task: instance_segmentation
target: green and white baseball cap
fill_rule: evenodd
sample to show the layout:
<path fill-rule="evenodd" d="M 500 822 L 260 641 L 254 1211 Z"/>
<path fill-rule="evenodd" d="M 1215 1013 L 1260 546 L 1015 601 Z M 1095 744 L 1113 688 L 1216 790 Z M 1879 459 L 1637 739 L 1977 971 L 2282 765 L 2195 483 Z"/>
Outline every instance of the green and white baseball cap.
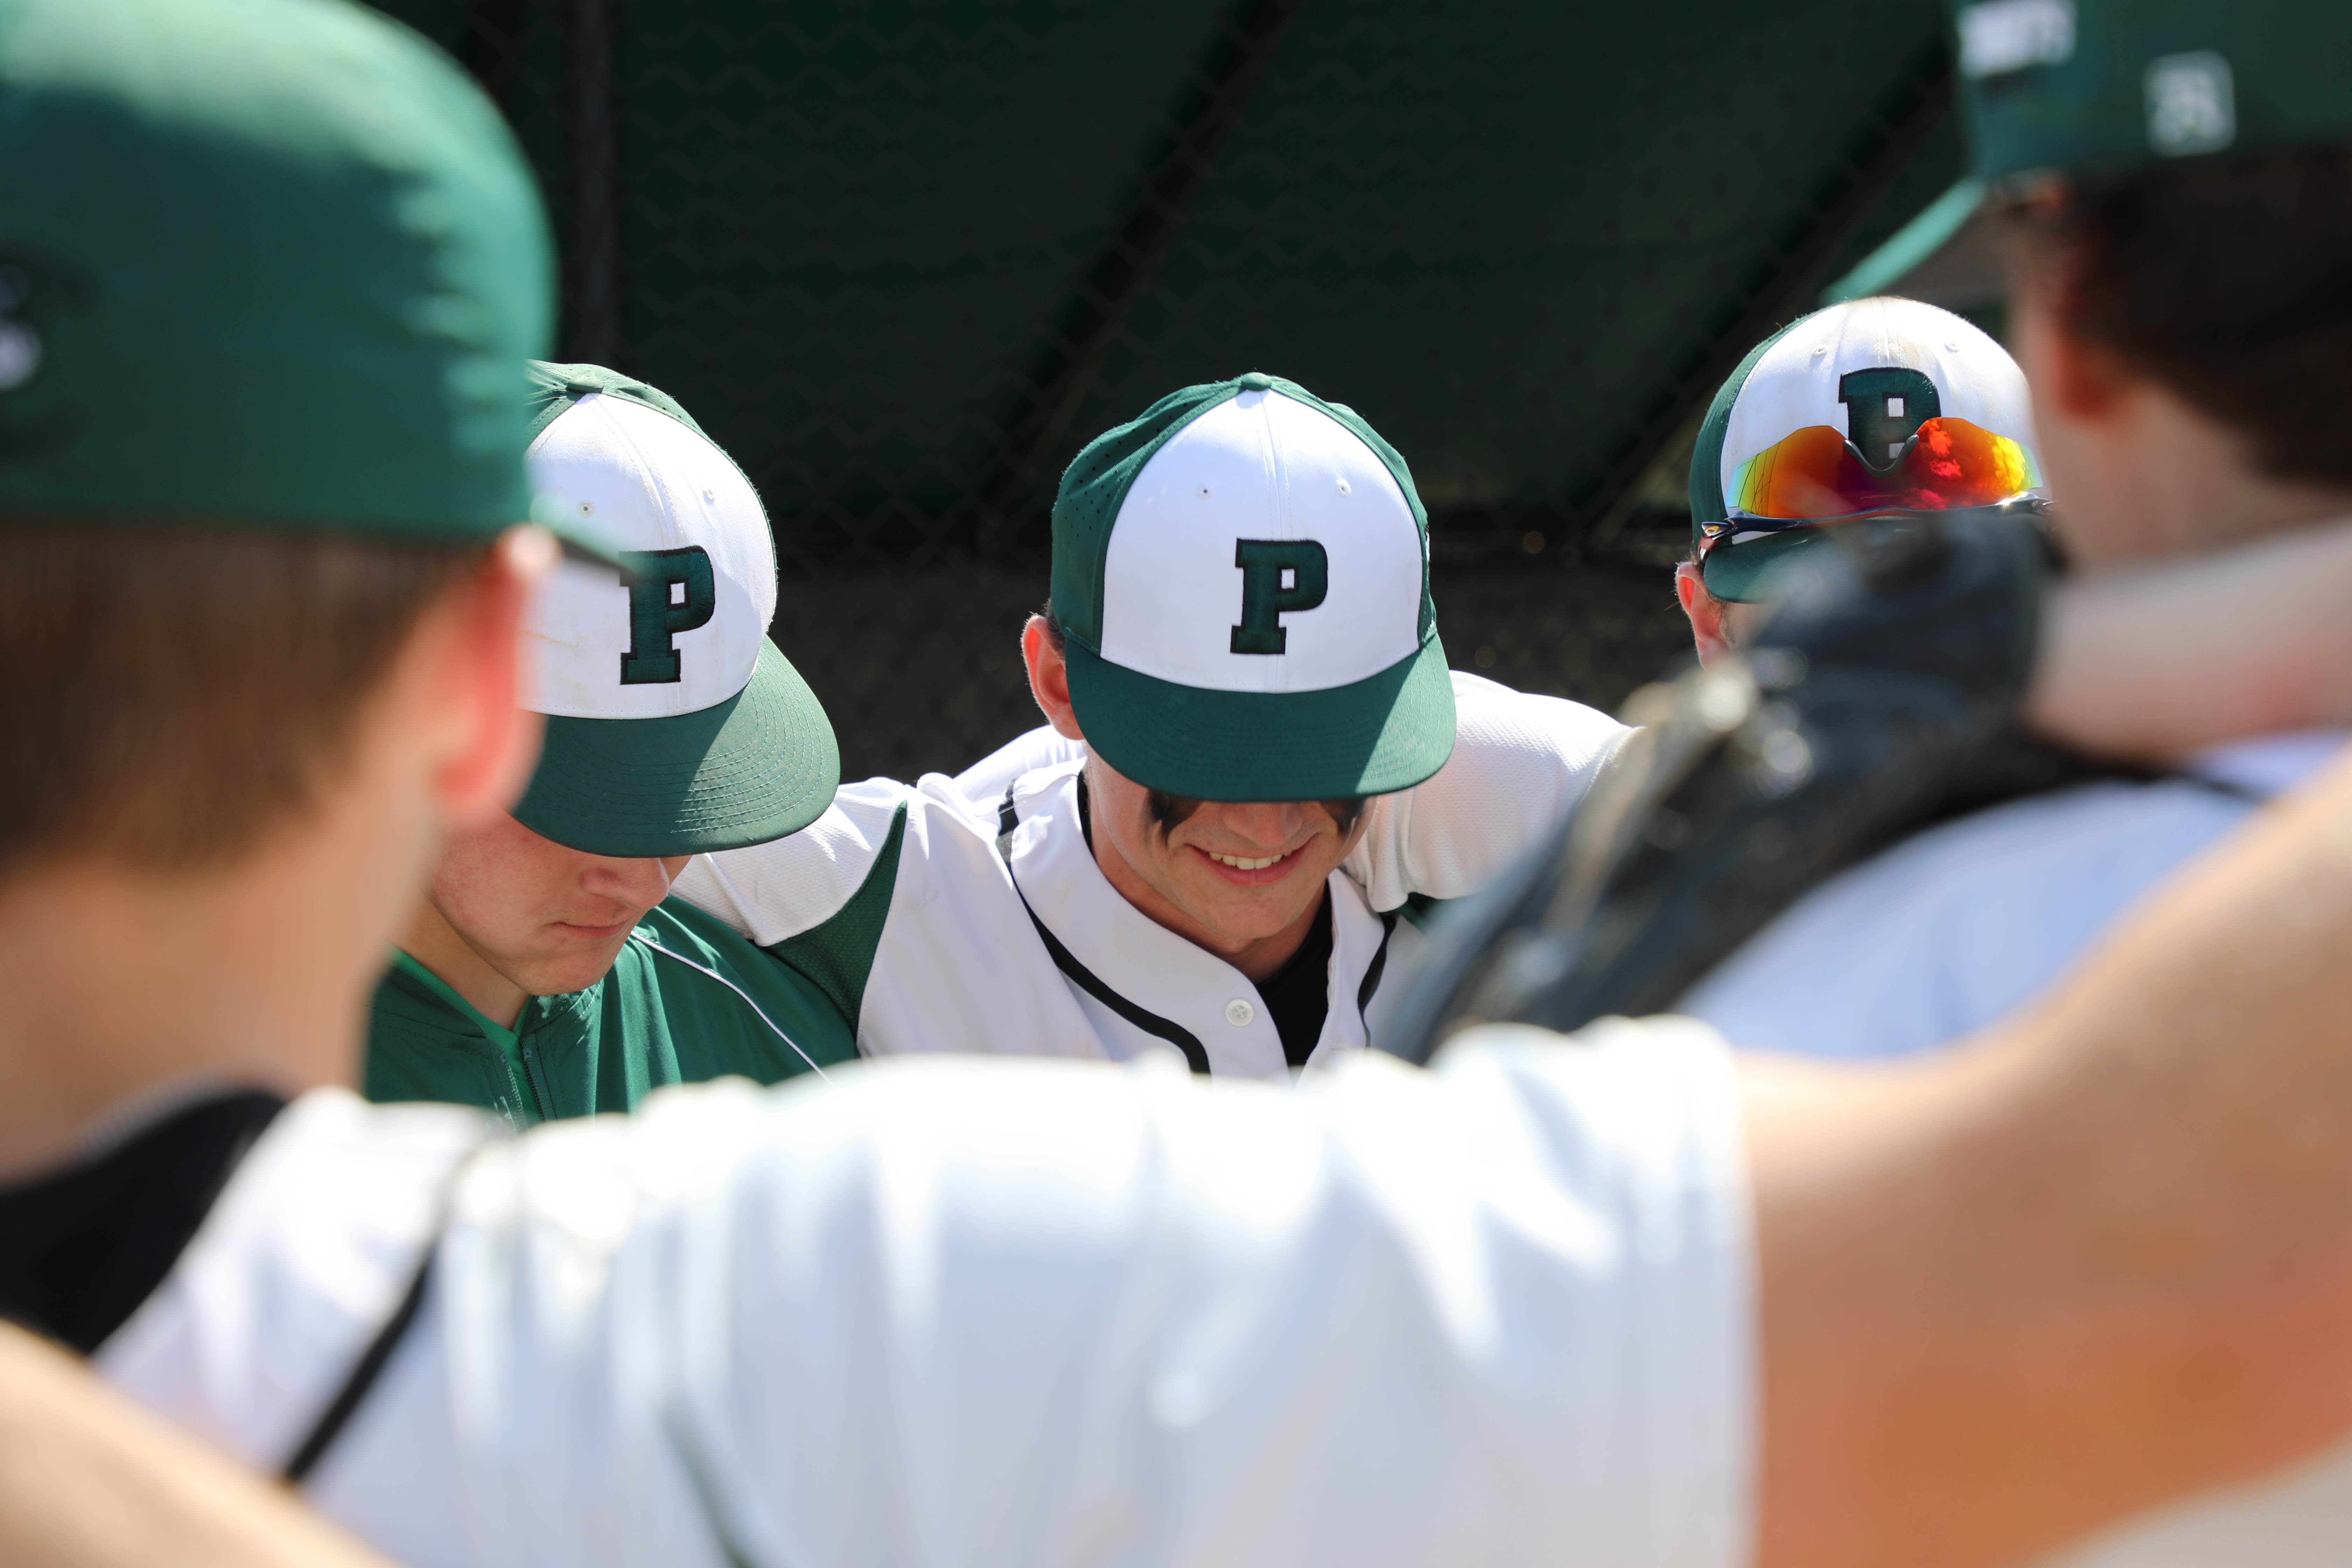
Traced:
<path fill-rule="evenodd" d="M 1052 605 L 1065 634 L 1072 700 L 1090 749 L 1129 778 L 1170 795 L 1223 801 L 1332 799 L 1394 792 L 1427 779 L 1450 755 L 1455 729 L 1452 689 L 1429 587 L 1426 516 L 1403 458 L 1354 413 L 1281 379 L 1256 373 L 1179 391 L 1089 444 L 1066 470 L 1053 510 Z"/>
<path fill-rule="evenodd" d="M 497 110 L 451 61 L 404 27 L 347 0 L 5 0 L 0 16 L 0 521 L 47 527 L 193 527 L 436 542 L 483 541 L 528 518 L 522 366 L 548 342 L 554 281 L 545 219 L 533 179 Z"/>
<path fill-rule="evenodd" d="M 769 523 L 752 484 L 681 406 L 658 390 L 596 365 L 531 363 L 530 472 L 543 520 L 573 520 L 615 544 L 627 574 L 567 561 L 541 595 L 526 625 L 531 668 L 525 705 L 548 716 L 541 760 L 514 817 L 541 836 L 588 853 L 623 857 L 672 856 L 730 848 L 777 838 L 803 828 L 825 811 L 840 779 L 836 740 L 818 700 L 766 635 L 777 604 L 777 567 Z"/>
<path fill-rule="evenodd" d="M 2021 369 L 1997 342 L 1958 315 L 1916 300 L 1873 296 L 1833 305 L 1796 321 L 1753 349 L 1719 389 L 1704 419 L 1688 475 L 1695 548 L 1706 586 L 1718 598 L 1740 602 L 1764 595 L 1769 577 L 1822 542 L 1821 526 L 1872 516 L 1987 506 L 2047 496 L 2035 450 L 2029 393 Z"/>
<path fill-rule="evenodd" d="M 1971 0 L 1954 6 L 1961 95 L 1978 174 L 1991 181 L 2053 172 L 2118 168 L 2211 153 L 2352 138 L 2352 92 L 2346 89 L 2347 61 L 2352 61 L 2352 6 L 2324 0 Z"/>

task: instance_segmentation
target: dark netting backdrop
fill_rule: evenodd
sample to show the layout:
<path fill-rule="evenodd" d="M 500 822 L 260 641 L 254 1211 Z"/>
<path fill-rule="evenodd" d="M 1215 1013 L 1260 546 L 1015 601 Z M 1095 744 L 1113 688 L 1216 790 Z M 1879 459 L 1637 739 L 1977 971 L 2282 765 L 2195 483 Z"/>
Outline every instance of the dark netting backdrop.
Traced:
<path fill-rule="evenodd" d="M 1180 385 L 1262 368 L 1355 406 L 1407 456 L 1432 513 L 1441 631 L 1457 666 L 1609 707 L 1687 647 L 1669 569 L 1687 533 L 1682 479 L 1696 410 L 1738 356 L 1949 186 L 1961 170 L 1937 0 L 1668 0 L 1648 6 L 1468 0 L 385 0 L 384 8 L 454 52 L 501 104 L 541 174 L 563 252 L 562 358 L 608 363 L 674 393 L 751 476 L 772 518 L 783 577 L 775 636 L 832 712 L 849 777 L 957 768 L 1033 723 L 1015 637 L 1045 594 L 1048 507 L 1059 472 L 1083 442 Z"/>

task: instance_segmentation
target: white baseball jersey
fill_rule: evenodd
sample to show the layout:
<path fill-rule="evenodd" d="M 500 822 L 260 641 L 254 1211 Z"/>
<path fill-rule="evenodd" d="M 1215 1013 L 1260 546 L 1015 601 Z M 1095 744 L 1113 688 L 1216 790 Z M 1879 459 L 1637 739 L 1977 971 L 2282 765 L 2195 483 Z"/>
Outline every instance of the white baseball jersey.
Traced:
<path fill-rule="evenodd" d="M 2333 731 L 2283 735 L 2219 748 L 2200 757 L 2179 778 L 2153 784 L 2102 783 L 2012 802 L 1918 835 L 1817 888 L 1733 953 L 1680 1002 L 1679 1010 L 1707 1020 L 1739 1047 L 1853 1059 L 1904 1054 L 1937 1047 L 1997 1021 L 2039 995 L 2117 918 L 2181 865 L 2240 825 L 2261 799 L 2298 781 L 2334 755 L 2345 737 Z"/>
<path fill-rule="evenodd" d="M 281 1465 L 387 1320 L 437 1233 L 424 1304 L 307 1489 L 325 1514 L 419 1568 L 889 1564 L 1017 1568 L 1075 1564 L 1528 1564 L 1531 1568 L 1737 1568 L 1748 1554 L 1755 1398 L 1751 1253 L 1735 1074 L 1718 1039 L 1687 1020 L 1604 1024 L 1573 1042 L 1520 1028 L 1461 1040 L 1432 1073 L 1374 1057 L 1296 1084 L 1213 1084 L 1162 1067 L 937 1059 L 855 1066 L 808 1090 L 725 1082 L 659 1091 L 636 1116 L 583 1119 L 501 1138 L 480 1114 L 445 1106 L 371 1107 L 339 1090 L 309 1094 L 269 1126 L 166 1279 L 96 1358 L 119 1388 L 261 1468 Z"/>
<path fill-rule="evenodd" d="M 820 822 L 788 839 L 695 858 L 673 889 L 833 989 L 867 1055 L 945 1050 L 1126 1059 L 1152 1049 L 1176 1049 L 1202 1071 L 1266 1078 L 1289 1070 L 1276 1023 L 1253 982 L 1224 960 L 1153 922 L 1110 886 L 1085 837 L 1077 807 L 1082 753 L 1013 776 L 1010 837 L 1001 794 L 979 799 L 936 773 L 911 786 L 884 779 L 843 787 Z M 1382 984 L 1411 959 L 1422 938 L 1404 912 L 1410 900 L 1446 900 L 1478 890 L 1543 841 L 1580 800 L 1627 731 L 1594 710 L 1455 673 L 1457 738 L 1449 762 L 1423 784 L 1368 802 L 1363 837 L 1328 880 L 1333 937 L 1323 1030 L 1306 1065 L 1319 1067 L 1373 1040 L 1403 988 Z M 1019 766 L 1003 752 L 965 776 L 992 784 Z M 1038 753 L 1056 754 L 1049 731 Z"/>
<path fill-rule="evenodd" d="M 1019 736 L 953 776 L 953 784 L 967 799 L 976 802 L 997 801 L 1024 774 L 1070 761 L 1083 761 L 1089 753 L 1085 742 L 1066 738 L 1049 725 L 1041 725 Z"/>
<path fill-rule="evenodd" d="M 2198 758 L 2180 778 L 2151 784 L 2100 784 L 2011 803 L 1925 833 L 1825 883 L 1738 951 L 1681 1004 L 1741 1046 L 1850 1059 L 1928 1049 L 1988 1025 L 2032 1001 L 2120 916 L 2172 872 L 2241 826 L 2261 800 L 2303 781 L 2338 753 L 2346 737 L 2333 731 L 2287 734 L 2219 748 Z M 2328 1568 L 2344 1563 L 2352 1535 L 2352 1445 L 2271 1478 L 2188 1501 L 2106 1533 L 2060 1559 L 2068 1568 L 2204 1568 L 2219 1564 Z"/>

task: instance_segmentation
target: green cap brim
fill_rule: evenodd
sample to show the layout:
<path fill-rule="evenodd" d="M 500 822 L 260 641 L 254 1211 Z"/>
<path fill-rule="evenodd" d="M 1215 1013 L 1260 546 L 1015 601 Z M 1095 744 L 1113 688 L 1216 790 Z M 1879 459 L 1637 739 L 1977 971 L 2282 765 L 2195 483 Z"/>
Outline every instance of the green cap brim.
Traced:
<path fill-rule="evenodd" d="M 1321 690 L 1279 693 L 1229 691 L 1181 686 L 1109 663 L 1072 638 L 1065 647 L 1072 700 L 1089 748 L 1122 774 L 1153 790 L 1197 799 L 1232 802 L 1325 800 L 1391 793 L 1421 783 L 1442 767 L 1454 747 L 1455 706 L 1443 646 L 1433 630 L 1419 652 L 1358 683 Z"/>
<path fill-rule="evenodd" d="M 1734 544 L 1718 544 L 1708 551 L 1702 561 L 1701 578 L 1707 591 L 1719 600 L 1744 603 L 1776 597 L 1787 590 L 1785 574 L 1798 566 L 1812 551 L 1826 542 L 1826 526 L 1819 524 L 1789 529 Z"/>
<path fill-rule="evenodd" d="M 549 716 L 540 761 L 529 789 L 511 813 L 523 826 L 558 843 L 592 854 L 628 858 L 676 856 L 739 847 L 779 838 L 805 827 L 825 811 L 839 783 L 839 754 L 834 732 L 819 701 L 781 652 L 763 639 L 753 676 L 741 693 L 708 709 L 667 718 L 606 720 Z"/>

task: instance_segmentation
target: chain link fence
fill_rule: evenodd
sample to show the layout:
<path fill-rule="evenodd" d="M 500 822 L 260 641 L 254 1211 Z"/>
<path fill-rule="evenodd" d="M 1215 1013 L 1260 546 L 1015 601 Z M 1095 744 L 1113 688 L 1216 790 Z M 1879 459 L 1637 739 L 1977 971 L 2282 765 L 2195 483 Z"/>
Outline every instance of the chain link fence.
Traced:
<path fill-rule="evenodd" d="M 827 704 L 850 776 L 955 769 L 1034 723 L 1015 638 L 1045 592 L 1048 508 L 1058 472 L 1083 442 L 1181 384 L 1263 368 L 1356 407 L 1407 456 L 1433 516 L 1441 631 L 1455 666 L 1608 708 L 1687 646 L 1667 570 L 1688 531 L 1680 491 L 1695 412 L 1737 356 L 1952 183 L 1960 163 L 1936 0 L 1691 0 L 1647 7 L 1381 0 L 384 0 L 383 7 L 455 53 L 499 100 L 543 178 L 564 257 L 562 357 L 611 363 L 675 394 L 747 470 L 769 507 L 784 575 L 774 637 Z"/>

